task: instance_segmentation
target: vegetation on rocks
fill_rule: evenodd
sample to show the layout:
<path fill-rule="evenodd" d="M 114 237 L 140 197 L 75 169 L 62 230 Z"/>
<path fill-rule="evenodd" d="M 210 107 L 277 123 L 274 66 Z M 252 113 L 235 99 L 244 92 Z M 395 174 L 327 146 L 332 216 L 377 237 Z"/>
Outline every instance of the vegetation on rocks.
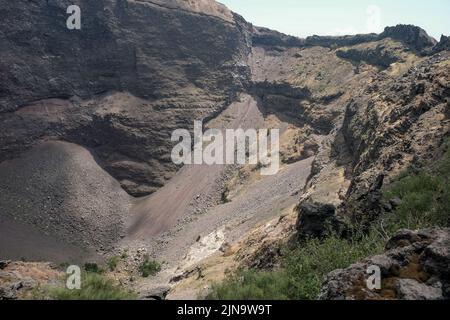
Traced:
<path fill-rule="evenodd" d="M 86 272 L 82 275 L 81 290 L 71 290 L 64 288 L 52 288 L 49 293 L 50 297 L 57 300 L 133 300 L 138 298 L 135 294 L 124 289 L 118 285 L 111 279 L 96 273 Z"/>
<path fill-rule="evenodd" d="M 414 173 L 410 171 L 403 174 L 399 178 L 389 189 L 385 194 L 386 199 L 391 199 L 396 198 L 400 199 L 400 203 L 395 212 L 389 219 L 391 228 L 396 229 L 404 228 L 413 229 L 425 228 L 435 226 L 450 226 L 450 192 L 449 187 L 450 171 L 450 148 L 438 163 L 437 168 L 429 172 L 423 172 Z"/>
<path fill-rule="evenodd" d="M 160 272 L 161 270 L 161 264 L 158 262 L 153 260 L 149 260 L 147 256 L 144 261 L 139 268 L 139 272 L 141 273 L 142 277 L 146 278 L 150 276 L 154 276 Z"/>
<path fill-rule="evenodd" d="M 349 239 L 343 239 L 332 233 L 322 240 L 312 238 L 308 239 L 297 248 L 286 249 L 284 253 L 281 268 L 273 271 L 241 270 L 222 283 L 214 285 L 208 299 L 232 299 L 247 300 L 270 299 L 316 299 L 326 275 L 337 269 L 343 269 L 362 259 L 382 252 L 386 242 L 393 234 L 402 229 L 417 229 L 438 226 L 445 227 L 450 226 L 450 192 L 448 188 L 450 176 L 450 149 L 447 142 L 447 150 L 433 170 L 414 172 L 410 170 L 400 175 L 396 181 L 386 188 L 384 196 L 387 201 L 395 199 L 398 204 L 392 213 L 381 218 L 372 225 L 366 234 L 356 233 Z"/>
<path fill-rule="evenodd" d="M 118 256 L 114 256 L 109 259 L 108 258 L 107 264 L 110 271 L 115 271 L 119 262 L 119 260 L 120 260 Z"/>
<path fill-rule="evenodd" d="M 364 257 L 381 251 L 383 247 L 374 233 L 356 241 L 350 241 L 331 235 L 324 240 L 312 239 L 306 241 L 301 248 L 291 249 L 286 249 L 282 266 L 279 270 L 268 272 L 257 271 L 253 270 L 241 271 L 223 283 L 213 287 L 213 291 L 208 298 L 229 300 L 233 299 L 246 300 L 273 299 L 279 300 L 290 299 L 296 300 L 301 299 L 314 299 L 318 294 L 325 275 L 334 270 L 346 267 Z"/>

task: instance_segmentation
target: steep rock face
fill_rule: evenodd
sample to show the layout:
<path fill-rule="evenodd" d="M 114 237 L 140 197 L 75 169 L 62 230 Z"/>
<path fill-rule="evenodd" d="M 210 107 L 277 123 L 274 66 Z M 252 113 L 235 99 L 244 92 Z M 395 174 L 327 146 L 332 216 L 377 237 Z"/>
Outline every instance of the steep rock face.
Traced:
<path fill-rule="evenodd" d="M 320 299 L 331 300 L 335 299 L 362 300 L 398 299 L 409 300 L 435 300 L 450 299 L 450 276 L 448 266 L 450 262 L 450 229 L 430 229 L 429 230 L 415 231 L 404 230 L 393 236 L 388 243 L 384 254 L 369 258 L 360 263 L 355 264 L 346 269 L 334 271 L 328 275 L 320 294 Z M 367 285 L 368 275 L 367 270 L 373 266 L 379 267 L 381 271 L 381 289 L 370 290 Z"/>
<path fill-rule="evenodd" d="M 168 4 L 164 2 L 111 0 L 91 1 L 75 1 L 81 6 L 82 29 L 78 31 L 68 30 L 66 26 L 66 9 L 73 2 L 61 0 L 52 0 L 44 2 L 15 1 L 2 3 L 2 54 L 2 82 L 1 111 L 13 110 L 25 103 L 51 97 L 66 98 L 77 96 L 84 98 L 110 91 L 127 91 L 142 98 L 160 98 L 190 87 L 205 91 L 217 89 L 221 83 L 229 81 L 234 62 L 246 54 L 243 39 L 234 19 L 228 15 L 226 20 L 207 13 L 197 14 L 201 7 L 196 5 L 191 12 L 185 1 L 177 1 L 184 5 L 178 8 L 175 1 Z M 199 82 L 192 86 L 192 76 Z"/>
<path fill-rule="evenodd" d="M 344 105 L 343 117 L 337 116 L 334 129 L 321 145 L 313 165 L 313 172 L 300 203 L 333 204 L 336 208 L 336 221 L 349 220 L 368 223 L 378 218 L 381 213 L 390 209 L 382 202 L 382 188 L 387 185 L 399 174 L 411 166 L 420 168 L 432 162 L 440 156 L 441 147 L 450 132 L 450 124 L 448 111 L 450 94 L 448 87 L 450 71 L 449 67 L 450 53 L 445 51 L 422 58 L 396 43 L 400 49 L 390 50 L 398 60 L 385 69 L 370 69 L 368 62 L 360 61 L 360 65 L 356 66 L 360 82 L 351 88 L 351 96 L 342 95 L 338 100 Z M 376 47 L 387 43 L 385 39 L 364 46 Z M 308 232 L 301 227 L 309 223 L 298 224 L 300 235 Z M 361 44 L 347 50 L 360 50 Z"/>
<path fill-rule="evenodd" d="M 411 49 L 419 51 L 428 48 L 432 47 L 437 44 L 436 40 L 429 36 L 426 31 L 417 26 L 409 25 L 398 25 L 393 27 L 386 27 L 383 33 L 380 34 L 380 38 L 385 38 L 389 37 L 395 40 L 399 40 L 409 45 Z"/>
<path fill-rule="evenodd" d="M 148 195 L 165 183 L 178 169 L 170 161 L 170 135 L 173 129 L 182 128 L 192 129 L 193 121 L 211 117 L 224 107 L 246 83 L 248 76 L 245 60 L 248 54 L 250 38 L 245 21 L 214 1 L 129 1 L 121 0 L 77 1 L 55 0 L 33 2 L 21 1 L 1 1 L 1 45 L 4 49 L 0 54 L 0 121 L 5 129 L 0 134 L 1 161 L 16 156 L 43 138 L 71 141 L 91 148 L 97 154 L 99 163 L 120 182 L 127 192 L 135 196 Z M 80 4 L 83 29 L 70 31 L 66 27 L 66 9 L 71 4 Z"/>
<path fill-rule="evenodd" d="M 345 215 L 360 218 L 365 215 L 369 220 L 376 217 L 382 209 L 380 189 L 396 175 L 410 166 L 422 167 L 438 157 L 440 148 L 450 131 L 450 123 L 447 112 L 450 94 L 448 86 L 450 71 L 448 63 L 450 57 L 448 52 L 443 56 L 433 56 L 409 70 L 400 76 L 391 78 L 384 74 L 380 74 L 365 92 L 355 97 L 348 105 L 341 132 L 345 142 L 344 146 L 348 148 L 347 152 L 351 155 L 351 162 L 346 168 L 352 176 L 352 181 L 343 205 L 339 212 Z"/>
<path fill-rule="evenodd" d="M 440 40 L 439 42 L 433 49 L 434 52 L 438 52 L 446 50 L 450 50 L 450 37 L 449 37 L 442 35 Z"/>

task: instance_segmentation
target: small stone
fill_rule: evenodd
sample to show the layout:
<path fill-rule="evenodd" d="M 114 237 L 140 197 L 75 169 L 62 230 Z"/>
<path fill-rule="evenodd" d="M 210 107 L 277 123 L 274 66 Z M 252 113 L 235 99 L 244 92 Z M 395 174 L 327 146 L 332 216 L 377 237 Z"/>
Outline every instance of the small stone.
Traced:
<path fill-rule="evenodd" d="M 397 293 L 399 298 L 405 300 L 442 300 L 442 286 L 429 286 L 425 284 L 419 282 L 413 279 L 399 279 L 396 287 Z"/>
<path fill-rule="evenodd" d="M 2 270 L 6 268 L 11 262 L 12 261 L 6 260 L 1 260 L 0 263 L 0 270 Z"/>

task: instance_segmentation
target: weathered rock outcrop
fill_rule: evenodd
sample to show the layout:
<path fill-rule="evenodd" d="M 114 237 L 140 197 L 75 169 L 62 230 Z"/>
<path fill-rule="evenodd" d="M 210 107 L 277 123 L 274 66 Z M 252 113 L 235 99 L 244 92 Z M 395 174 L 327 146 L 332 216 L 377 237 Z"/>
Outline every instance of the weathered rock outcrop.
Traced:
<path fill-rule="evenodd" d="M 449 78 L 449 66 L 445 63 L 450 57 L 447 51 L 446 55 L 436 55 L 415 66 L 400 76 L 391 78 L 381 73 L 366 90 L 353 98 L 348 105 L 341 131 L 352 162 L 346 168 L 352 176 L 351 184 L 343 205 L 337 212 L 355 217 L 371 219 L 376 218 L 382 209 L 380 191 L 383 186 L 390 183 L 391 179 L 410 166 L 421 167 L 430 163 L 440 156 L 441 146 L 450 132 L 450 122 L 447 113 L 450 92 L 448 88 Z M 341 142 L 337 139 L 336 144 Z"/>
<path fill-rule="evenodd" d="M 399 75 L 386 72 L 374 73 L 372 79 L 366 87 L 356 91 L 348 101 L 342 123 L 338 123 L 331 139 L 330 146 L 326 145 L 320 150 L 313 166 L 313 172 L 307 189 L 307 198 L 301 201 L 331 202 L 333 198 L 337 216 L 345 216 L 360 222 L 371 222 L 390 206 L 382 203 L 382 188 L 390 183 L 394 177 L 411 166 L 418 168 L 428 165 L 441 156 L 441 147 L 450 131 L 450 123 L 448 115 L 448 107 L 450 92 L 448 88 L 449 76 L 449 53 L 445 51 L 404 70 Z"/>
<path fill-rule="evenodd" d="M 424 30 L 419 27 L 411 25 L 398 25 L 393 27 L 386 27 L 383 33 L 380 34 L 379 38 L 390 38 L 401 41 L 410 46 L 411 49 L 419 51 L 429 48 L 433 47 L 437 42 L 436 40 L 428 35 L 425 30 Z"/>
<path fill-rule="evenodd" d="M 330 48 L 334 48 L 346 46 L 351 46 L 374 41 L 378 40 L 378 34 L 360 34 L 358 35 L 334 36 L 319 36 L 315 35 L 313 36 L 307 37 L 305 41 L 305 45 L 310 46 L 320 46 Z"/>
<path fill-rule="evenodd" d="M 315 237 L 319 238 L 324 236 L 327 230 L 328 232 L 327 227 L 331 228 L 335 228 L 337 223 L 335 213 L 336 209 L 333 205 L 329 204 L 313 203 L 309 202 L 305 202 L 300 204 L 298 209 L 299 218 L 297 224 L 297 229 L 300 230 L 299 237 L 305 239 L 311 237 Z"/>
<path fill-rule="evenodd" d="M 347 50 L 339 50 L 336 52 L 337 56 L 341 58 L 350 60 L 356 63 L 366 63 L 383 68 L 388 68 L 392 63 L 397 62 L 401 60 L 401 56 L 392 48 L 383 43 L 378 43 L 370 47 L 369 45 L 357 47 L 357 46 Z"/>
<path fill-rule="evenodd" d="M 305 40 L 300 38 L 288 35 L 266 28 L 258 27 L 254 27 L 252 37 L 252 41 L 254 46 L 289 47 L 303 47 L 305 44 Z"/>
<path fill-rule="evenodd" d="M 450 37 L 442 35 L 440 40 L 438 44 L 433 48 L 433 52 L 435 52 L 436 53 L 441 51 L 450 50 Z"/>
<path fill-rule="evenodd" d="M 357 300 L 368 299 L 372 300 L 387 299 L 420 300 L 435 300 L 450 299 L 450 240 L 450 229 L 430 229 L 421 231 L 413 231 L 403 230 L 396 234 L 386 245 L 386 253 L 365 260 L 360 263 L 355 264 L 344 270 L 337 270 L 329 274 L 320 293 L 320 299 L 342 299 Z M 372 266 L 380 267 L 381 273 L 381 289 L 370 290 L 367 285 L 368 275 L 367 270 Z"/>
<path fill-rule="evenodd" d="M 56 286 L 60 286 L 61 284 L 62 273 L 54 268 L 49 263 L 30 263 L 6 261 L 0 261 L 0 301 L 3 300 L 31 299 L 36 298 L 33 294 L 33 290 L 51 285 Z"/>
<path fill-rule="evenodd" d="M 253 36 L 253 44 L 256 46 L 279 47 L 295 47 L 300 48 L 318 46 L 335 49 L 335 48 L 351 46 L 378 41 L 388 38 L 402 42 L 412 50 L 422 51 L 433 47 L 437 44 L 436 40 L 428 35 L 425 30 L 413 25 L 400 25 L 390 27 L 386 27 L 384 31 L 380 34 L 370 33 L 372 34 L 363 34 L 339 36 L 321 36 L 315 35 L 304 38 L 300 38 L 288 35 L 266 28 L 254 27 Z"/>
<path fill-rule="evenodd" d="M 258 36 L 265 35 L 265 42 L 255 40 L 251 60 L 253 91 L 258 97 L 262 111 L 304 129 L 292 143 L 305 144 L 304 134 L 318 135 L 313 152 L 316 156 L 311 175 L 298 208 L 300 220 L 304 219 L 300 213 L 303 204 L 308 205 L 312 203 L 330 204 L 335 207 L 336 221 L 342 221 L 344 216 L 367 222 L 377 218 L 380 213 L 393 205 L 382 203 L 382 187 L 390 183 L 391 179 L 410 166 L 423 166 L 440 156 L 440 147 L 450 131 L 448 104 L 449 99 L 448 82 L 450 54 L 445 50 L 437 54 L 431 53 L 437 42 L 418 27 L 405 25 L 386 28 L 382 34 L 330 37 L 314 36 L 294 41 L 288 36 L 265 29 L 258 29 Z M 300 234 L 309 234 L 306 222 L 296 224 Z M 300 90 L 307 90 L 311 93 L 302 97 L 291 94 Z M 315 234 L 322 235 L 325 230 L 315 230 Z"/>

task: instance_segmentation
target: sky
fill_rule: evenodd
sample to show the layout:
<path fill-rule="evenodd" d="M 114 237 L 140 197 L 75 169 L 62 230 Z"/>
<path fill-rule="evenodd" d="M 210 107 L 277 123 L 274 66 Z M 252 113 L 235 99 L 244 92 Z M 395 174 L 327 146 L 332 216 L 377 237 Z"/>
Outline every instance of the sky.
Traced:
<path fill-rule="evenodd" d="M 241 15 L 248 21 L 257 26 L 267 27 L 288 34 L 303 37 L 314 35 L 337 35 L 376 32 L 382 32 L 385 26 L 393 26 L 399 24 L 413 24 L 421 27 L 439 41 L 441 34 L 450 35 L 450 0 L 444 0 L 304 0 L 218 0 L 233 11 Z"/>

